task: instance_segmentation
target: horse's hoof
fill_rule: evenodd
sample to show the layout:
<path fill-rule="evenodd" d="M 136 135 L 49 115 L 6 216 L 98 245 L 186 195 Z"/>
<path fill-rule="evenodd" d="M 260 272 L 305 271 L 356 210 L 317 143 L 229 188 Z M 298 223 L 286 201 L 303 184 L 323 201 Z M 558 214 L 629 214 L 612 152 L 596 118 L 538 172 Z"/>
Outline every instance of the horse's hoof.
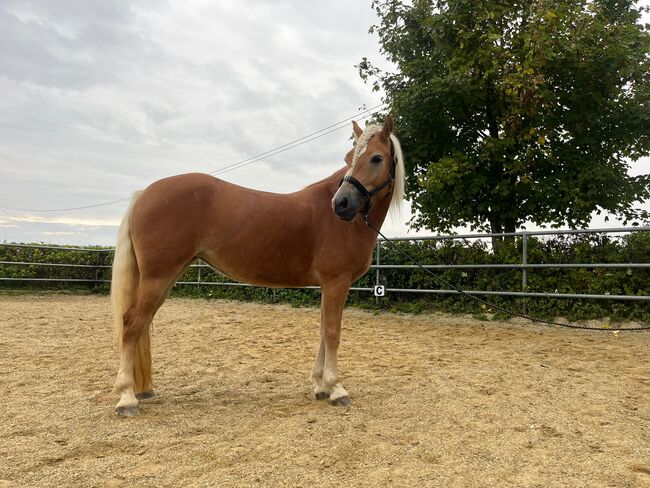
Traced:
<path fill-rule="evenodd" d="M 138 400 L 146 400 L 154 398 L 157 394 L 152 390 L 144 392 L 137 393 L 136 395 L 135 395 Z"/>
<path fill-rule="evenodd" d="M 331 401 L 332 405 L 343 406 L 347 406 L 351 405 L 351 398 L 348 396 L 342 396 Z"/>
<path fill-rule="evenodd" d="M 137 405 L 132 405 L 130 406 L 119 406 L 115 408 L 115 412 L 117 416 L 124 417 L 130 417 L 137 416 L 139 413 L 139 406 Z"/>
<path fill-rule="evenodd" d="M 330 393 L 326 391 L 320 391 L 315 394 L 315 398 L 318 400 L 325 400 L 329 399 L 330 395 Z"/>

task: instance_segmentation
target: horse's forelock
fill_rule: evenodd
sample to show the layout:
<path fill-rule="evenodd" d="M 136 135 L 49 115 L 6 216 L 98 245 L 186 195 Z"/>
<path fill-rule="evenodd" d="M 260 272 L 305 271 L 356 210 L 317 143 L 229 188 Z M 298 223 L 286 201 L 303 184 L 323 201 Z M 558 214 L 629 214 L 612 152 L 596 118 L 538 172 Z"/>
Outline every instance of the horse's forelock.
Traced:
<path fill-rule="evenodd" d="M 368 125 L 365 129 L 363 133 L 359 137 L 356 144 L 351 165 L 351 169 L 355 166 L 359 158 L 366 150 L 369 142 L 375 134 L 379 132 L 383 127 L 379 125 Z"/>

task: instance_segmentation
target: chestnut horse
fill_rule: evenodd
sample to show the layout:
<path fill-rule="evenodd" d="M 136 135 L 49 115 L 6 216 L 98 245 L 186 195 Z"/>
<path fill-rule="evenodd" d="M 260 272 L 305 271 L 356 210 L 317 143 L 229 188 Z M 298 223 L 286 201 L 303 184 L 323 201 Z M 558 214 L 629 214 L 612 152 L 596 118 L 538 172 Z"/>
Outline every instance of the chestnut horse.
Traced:
<path fill-rule="evenodd" d="M 329 399 L 333 404 L 346 405 L 350 403 L 349 394 L 338 381 L 337 360 L 342 312 L 351 284 L 369 270 L 377 234 L 364 223 L 363 217 L 379 229 L 391 205 L 399 206 L 404 193 L 404 166 L 399 142 L 392 133 L 393 121 L 389 115 L 382 126 L 368 126 L 364 131 L 353 121 L 353 133 L 357 144 L 344 156 L 347 166 L 325 179 L 292 194 L 277 194 L 247 189 L 204 174 L 185 174 L 159 180 L 135 195 L 119 229 L 113 268 L 111 295 L 120 351 L 120 363 L 115 388 L 120 398 L 115 410 L 118 415 L 129 416 L 139 414 L 138 399 L 153 397 L 150 343 L 150 324 L 176 280 L 196 258 L 200 258 L 225 275 L 239 281 L 266 287 L 291 287 L 320 286 L 322 290 L 320 342 L 311 377 L 315 385 L 315 399 Z"/>

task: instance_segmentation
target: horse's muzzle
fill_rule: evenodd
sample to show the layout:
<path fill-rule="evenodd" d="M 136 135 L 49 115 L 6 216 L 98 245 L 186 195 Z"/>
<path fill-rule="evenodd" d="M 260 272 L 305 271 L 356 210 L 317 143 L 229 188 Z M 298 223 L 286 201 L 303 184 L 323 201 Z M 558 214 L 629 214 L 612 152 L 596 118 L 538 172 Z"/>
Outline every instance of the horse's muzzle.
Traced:
<path fill-rule="evenodd" d="M 346 188 L 347 183 L 344 183 L 342 187 L 338 190 L 333 199 L 332 202 L 333 209 L 336 215 L 341 219 L 346 221 L 350 221 L 354 219 L 356 215 L 360 210 L 361 204 L 364 202 L 360 199 L 356 190 L 350 191 L 350 188 Z"/>

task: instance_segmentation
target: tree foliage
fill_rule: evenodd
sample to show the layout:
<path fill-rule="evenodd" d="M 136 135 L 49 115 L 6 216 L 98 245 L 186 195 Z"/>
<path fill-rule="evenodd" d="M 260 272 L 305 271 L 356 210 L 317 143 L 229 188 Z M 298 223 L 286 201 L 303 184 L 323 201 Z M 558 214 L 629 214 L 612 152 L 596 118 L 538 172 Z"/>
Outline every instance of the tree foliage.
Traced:
<path fill-rule="evenodd" d="M 628 176 L 629 161 L 650 154 L 650 33 L 640 22 L 641 9 L 634 0 L 552 0 L 525 0 L 504 2 L 493 0 L 373 0 L 380 23 L 370 29 L 379 35 L 382 53 L 395 67 L 394 72 L 383 72 L 365 58 L 358 66 L 362 78 L 384 92 L 397 122 L 408 165 L 407 193 L 417 211 L 412 226 L 447 231 L 460 224 L 496 232 L 513 231 L 529 220 L 539 225 L 578 227 L 588 225 L 593 212 L 607 211 L 633 222 L 649 217 L 637 205 L 650 197 L 650 175 Z"/>

